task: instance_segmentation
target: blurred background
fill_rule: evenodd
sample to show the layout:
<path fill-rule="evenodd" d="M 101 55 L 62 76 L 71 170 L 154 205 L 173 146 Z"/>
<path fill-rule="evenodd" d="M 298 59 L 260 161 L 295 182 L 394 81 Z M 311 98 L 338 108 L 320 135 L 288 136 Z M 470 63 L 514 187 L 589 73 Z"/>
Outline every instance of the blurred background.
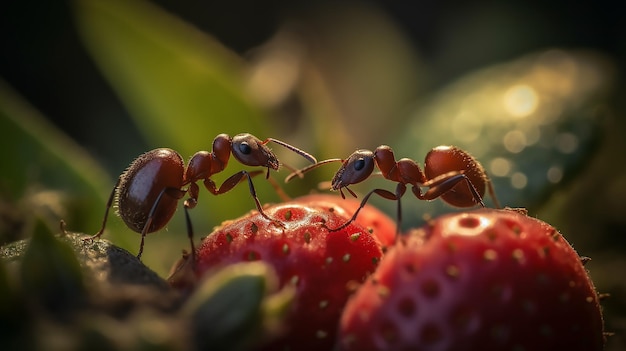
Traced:
<path fill-rule="evenodd" d="M 30 0 L 0 4 L 0 237 L 2 244 L 29 236 L 38 220 L 56 229 L 61 218 L 68 222 L 68 230 L 95 233 L 99 228 L 107 198 L 117 177 L 137 155 L 156 147 L 172 147 L 186 160 L 198 150 L 209 150 L 216 134 L 249 132 L 261 138 L 274 137 L 313 153 L 318 158 L 345 158 L 357 148 L 373 149 L 384 143 L 394 148 L 397 158 L 407 157 L 422 163 L 427 151 L 438 145 L 458 145 L 477 157 L 491 176 L 500 202 L 505 206 L 529 208 L 529 213 L 556 226 L 582 255 L 593 258 L 587 266 L 600 292 L 612 295 L 604 304 L 608 331 L 616 332 L 606 350 L 626 349 L 626 278 L 618 272 L 626 270 L 626 166 L 624 64 L 626 60 L 626 25 L 617 2 L 521 1 L 417 1 L 309 2 L 305 1 L 151 2 L 94 1 L 44 2 Z M 255 207 L 246 186 L 215 198 L 202 188 L 198 208 L 191 213 L 198 240 L 222 221 L 242 215 Z M 183 217 L 179 210 L 166 230 L 147 236 L 143 261 L 163 277 L 187 244 Z M 403 198 L 404 229 L 421 224 L 425 215 L 456 211 L 438 200 L 426 203 L 408 195 Z M 330 164 L 282 186 L 291 197 L 325 189 L 318 184 L 329 180 L 339 164 Z M 112 215 L 105 237 L 136 254 L 140 238 Z M 262 203 L 280 200 L 268 182 L 259 177 L 254 180 Z M 360 195 L 376 187 L 394 190 L 395 184 L 376 177 L 352 188 Z M 305 160 L 279 146 L 272 146 L 282 162 L 295 167 L 307 166 Z M 243 168 L 233 159 L 226 171 L 213 177 L 218 183 Z M 372 202 L 394 217 L 395 203 L 373 197 Z M 289 172 L 271 175 L 280 183 Z"/>

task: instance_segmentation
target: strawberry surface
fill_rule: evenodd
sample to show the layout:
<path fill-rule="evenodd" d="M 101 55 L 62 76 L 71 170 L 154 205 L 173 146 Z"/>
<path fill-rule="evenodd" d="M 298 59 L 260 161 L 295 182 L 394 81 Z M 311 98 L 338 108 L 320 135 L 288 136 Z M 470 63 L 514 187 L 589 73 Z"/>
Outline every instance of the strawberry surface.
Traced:
<path fill-rule="evenodd" d="M 340 207 L 326 206 L 316 202 L 307 203 L 298 200 L 267 208 L 265 211 L 270 217 L 282 223 L 282 225 L 269 221 L 255 212 L 225 224 L 204 239 L 197 251 L 196 273 L 199 277 L 217 268 L 237 262 L 261 260 L 273 266 L 278 275 L 281 287 L 290 284 L 296 287 L 296 295 L 286 322 L 285 335 L 262 348 L 269 350 L 330 350 L 335 342 L 339 318 L 346 301 L 356 285 L 360 284 L 375 270 L 382 255 L 380 242 L 367 230 L 354 222 L 341 231 L 329 232 L 328 228 L 335 228 L 344 223 L 351 215 Z"/>
<path fill-rule="evenodd" d="M 394 220 L 377 208 L 367 203 L 360 211 L 354 222 L 365 228 L 377 238 L 383 247 L 387 247 L 391 245 L 395 242 L 396 232 L 396 224 Z M 348 219 L 355 213 L 361 204 L 361 200 L 350 198 L 343 198 L 339 195 L 321 194 L 314 194 L 297 198 L 296 201 L 316 206 L 325 207 L 329 209 L 333 209 L 337 207 L 341 208 L 347 213 Z"/>
<path fill-rule="evenodd" d="M 482 209 L 470 212 L 442 216 L 402 238 L 388 252 L 377 270 L 347 303 L 340 323 L 339 342 L 341 350 L 511 350 L 522 351 L 563 350 L 602 350 L 604 341 L 602 315 L 594 287 L 576 252 L 552 226 L 513 210 Z"/>

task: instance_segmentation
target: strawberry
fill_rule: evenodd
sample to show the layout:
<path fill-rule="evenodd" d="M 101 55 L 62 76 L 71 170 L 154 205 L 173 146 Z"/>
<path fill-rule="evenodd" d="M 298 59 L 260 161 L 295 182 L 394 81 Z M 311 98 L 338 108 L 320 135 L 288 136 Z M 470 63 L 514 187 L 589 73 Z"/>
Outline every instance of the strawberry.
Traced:
<path fill-rule="evenodd" d="M 395 242 L 396 232 L 396 224 L 393 219 L 372 205 L 366 204 L 360 211 L 355 221 L 373 234 L 380 242 L 383 247 L 387 247 L 391 245 Z M 337 195 L 323 194 L 313 194 L 297 198 L 297 201 L 323 207 L 332 208 L 340 207 L 347 213 L 349 218 L 356 212 L 360 205 L 361 201 L 351 198 L 343 198 Z"/>
<path fill-rule="evenodd" d="M 512 210 L 481 209 L 475 211 L 442 216 L 402 238 L 387 253 L 377 270 L 353 296 L 347 304 L 340 323 L 339 342 L 341 350 L 515 350 L 519 351 L 566 350 L 603 350 L 603 322 L 597 294 L 580 258 L 559 232 L 548 224 Z"/>
<path fill-rule="evenodd" d="M 340 231 L 330 232 L 327 228 L 335 228 L 344 223 L 351 215 L 341 208 L 314 201 L 309 203 L 297 200 L 268 208 L 264 211 L 272 218 L 282 222 L 282 226 L 266 219 L 255 211 L 236 220 L 226 223 L 204 239 L 197 251 L 196 274 L 200 277 L 220 267 L 237 262 L 262 260 L 273 267 L 278 275 L 280 288 L 290 283 L 296 287 L 296 294 L 285 324 L 285 334 L 262 348 L 269 350 L 330 350 L 335 341 L 340 314 L 350 294 L 354 291 L 353 287 L 361 283 L 375 270 L 382 255 L 381 245 L 378 240 L 360 225 L 353 223 Z"/>

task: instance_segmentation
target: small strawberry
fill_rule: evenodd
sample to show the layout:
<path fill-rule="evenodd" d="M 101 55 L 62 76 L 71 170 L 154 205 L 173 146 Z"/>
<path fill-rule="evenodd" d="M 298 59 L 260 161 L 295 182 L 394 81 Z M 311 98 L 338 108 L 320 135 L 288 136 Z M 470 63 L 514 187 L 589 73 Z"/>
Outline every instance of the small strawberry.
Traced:
<path fill-rule="evenodd" d="M 353 223 L 341 231 L 329 232 L 328 228 L 334 228 L 343 224 L 351 215 L 338 206 L 332 207 L 315 202 L 295 201 L 267 208 L 264 212 L 272 218 L 281 221 L 283 226 L 267 220 L 256 211 L 222 226 L 206 237 L 197 251 L 196 273 L 199 277 L 219 267 L 238 262 L 262 260 L 273 267 L 278 275 L 280 287 L 290 284 L 296 286 L 296 294 L 285 324 L 285 335 L 263 348 L 269 350 L 329 350 L 335 342 L 340 314 L 354 286 L 361 283 L 375 270 L 382 255 L 381 245 L 376 238 L 360 225 Z"/>
<path fill-rule="evenodd" d="M 591 351 L 603 349 L 603 322 L 597 295 L 579 256 L 560 234 L 550 225 L 512 210 L 481 209 L 476 211 L 442 216 L 401 239 L 388 252 L 377 270 L 353 296 L 346 306 L 340 324 L 339 341 L 341 350 L 514 350 L 518 351 L 571 350 Z"/>

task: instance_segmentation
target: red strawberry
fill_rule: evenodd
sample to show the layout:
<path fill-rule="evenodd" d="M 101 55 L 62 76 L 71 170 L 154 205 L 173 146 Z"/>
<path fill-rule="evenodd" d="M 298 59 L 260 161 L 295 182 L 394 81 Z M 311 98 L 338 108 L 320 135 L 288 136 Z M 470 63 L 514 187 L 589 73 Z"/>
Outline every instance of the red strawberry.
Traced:
<path fill-rule="evenodd" d="M 308 204 L 298 200 L 267 208 L 265 212 L 272 218 L 283 222 L 284 228 L 271 222 L 255 212 L 226 224 L 209 235 L 202 243 L 197 252 L 196 273 L 201 276 L 214 268 L 237 262 L 261 260 L 273 266 L 278 275 L 281 287 L 288 283 L 296 286 L 296 296 L 286 324 L 286 335 L 265 348 L 269 350 L 330 350 L 335 341 L 340 314 L 354 286 L 363 282 L 369 274 L 375 270 L 382 255 L 381 245 L 366 229 L 355 223 L 340 231 L 330 233 L 327 228 L 335 228 L 344 223 L 351 215 L 337 207 L 332 210 L 315 202 Z"/>
<path fill-rule="evenodd" d="M 366 204 L 360 211 L 355 222 L 367 229 L 379 240 L 383 247 L 387 247 L 394 244 L 396 235 L 396 224 L 393 219 L 372 205 Z M 297 201 L 331 208 L 341 207 L 345 210 L 349 218 L 354 214 L 359 207 L 361 202 L 360 200 L 349 198 L 344 199 L 338 195 L 322 194 L 314 194 L 301 197 L 296 199 Z"/>
<path fill-rule="evenodd" d="M 561 235 L 550 225 L 515 211 L 483 209 L 470 212 L 442 216 L 398 241 L 388 252 L 377 270 L 357 292 L 346 306 L 340 325 L 339 342 L 342 350 L 534 350 L 579 350 L 590 351 L 603 349 L 603 321 L 595 289 L 582 264 L 581 259 Z"/>

